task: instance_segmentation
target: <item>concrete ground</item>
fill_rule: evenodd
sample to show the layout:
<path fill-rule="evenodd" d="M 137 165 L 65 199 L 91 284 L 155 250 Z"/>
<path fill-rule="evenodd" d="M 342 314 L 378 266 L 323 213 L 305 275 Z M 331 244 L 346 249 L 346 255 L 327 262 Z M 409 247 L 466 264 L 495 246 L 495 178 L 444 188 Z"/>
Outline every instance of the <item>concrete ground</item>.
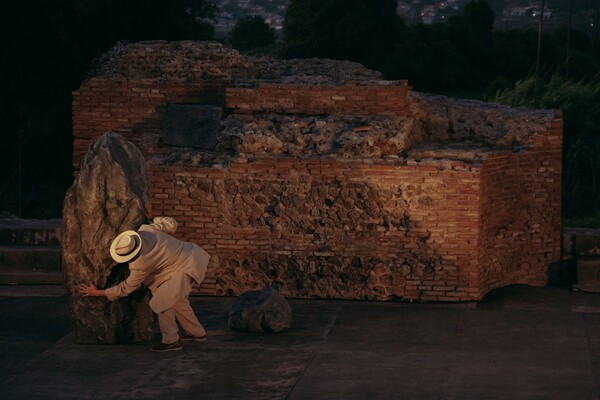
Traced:
<path fill-rule="evenodd" d="M 498 290 L 485 301 L 477 303 L 433 304 L 315 300 L 290 300 L 294 316 L 293 329 L 283 334 L 241 334 L 227 329 L 228 310 L 235 298 L 194 297 L 191 304 L 207 329 L 208 339 L 205 343 L 190 343 L 180 352 L 156 353 L 148 351 L 150 344 L 102 346 L 74 344 L 70 330 L 66 296 L 62 286 L 0 286 L 0 399 L 373 399 L 598 399 L 600 383 L 600 294 L 574 292 L 565 288 L 515 286 Z"/>

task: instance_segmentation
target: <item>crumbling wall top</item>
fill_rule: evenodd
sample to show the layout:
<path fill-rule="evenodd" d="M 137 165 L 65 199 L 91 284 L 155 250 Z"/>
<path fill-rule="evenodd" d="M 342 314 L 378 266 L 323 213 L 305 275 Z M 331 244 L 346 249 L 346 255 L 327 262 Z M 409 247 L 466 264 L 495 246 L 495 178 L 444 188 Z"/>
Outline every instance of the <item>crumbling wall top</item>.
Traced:
<path fill-rule="evenodd" d="M 532 144 L 532 140 L 535 135 L 546 130 L 549 122 L 553 120 L 562 118 L 559 110 L 534 110 L 521 107 L 512 107 L 505 105 L 475 100 L 448 98 L 444 96 L 414 92 L 409 92 L 410 115 L 415 121 L 415 128 L 412 134 L 416 135 L 415 142 L 423 144 L 441 144 L 452 147 L 484 147 L 494 150 L 520 150 Z"/>
<path fill-rule="evenodd" d="M 324 59 L 279 60 L 266 57 L 254 58 L 245 56 L 216 42 L 180 41 L 147 41 L 136 43 L 120 42 L 98 60 L 89 77 L 130 80 L 159 85 L 166 82 L 179 85 L 201 81 L 219 81 L 235 93 L 246 92 L 253 108 L 247 109 L 229 102 L 222 117 L 214 151 L 202 151 L 194 148 L 161 146 L 153 151 L 154 161 L 167 164 L 210 165 L 233 159 L 258 156 L 291 157 L 327 157 L 389 160 L 396 163 L 424 159 L 453 159 L 476 164 L 493 151 L 522 151 L 536 143 L 540 133 L 547 131 L 549 122 L 562 118 L 556 110 L 532 110 L 473 100 L 464 100 L 410 91 L 401 98 L 389 94 L 383 86 L 403 85 L 408 88 L 406 81 L 383 81 L 380 73 L 353 62 Z M 346 107 L 332 111 L 326 108 L 313 114 L 294 111 L 300 101 L 314 106 L 315 102 L 326 104 L 349 99 L 360 104 L 353 104 L 360 112 L 349 113 Z M 402 104 L 402 113 L 381 115 L 366 111 L 378 106 L 379 99 L 386 106 Z M 262 87 L 278 87 L 263 100 L 255 97 Z M 332 87 L 352 93 L 324 95 L 323 87 Z M 376 86 L 376 95 L 366 93 Z M 266 107 L 273 104 L 280 108 Z"/>
<path fill-rule="evenodd" d="M 267 57 L 244 57 L 236 50 L 228 48 L 217 42 L 199 41 L 145 41 L 136 43 L 120 42 L 98 59 L 90 70 L 88 77 L 107 77 L 146 80 L 185 82 L 210 79 L 227 79 L 235 85 L 242 85 L 259 81 L 304 84 L 338 84 L 368 82 L 381 79 L 381 74 L 354 62 L 324 59 L 307 59 L 279 60 Z"/>

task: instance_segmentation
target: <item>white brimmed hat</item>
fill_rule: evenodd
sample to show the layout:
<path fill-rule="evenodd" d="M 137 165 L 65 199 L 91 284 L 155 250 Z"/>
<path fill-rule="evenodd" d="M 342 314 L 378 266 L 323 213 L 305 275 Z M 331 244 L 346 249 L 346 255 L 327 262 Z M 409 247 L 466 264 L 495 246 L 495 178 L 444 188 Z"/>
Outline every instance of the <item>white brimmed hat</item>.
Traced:
<path fill-rule="evenodd" d="M 119 263 L 124 263 L 129 261 L 135 257 L 138 254 L 142 247 L 142 241 L 138 233 L 132 230 L 121 232 L 113 241 L 110 247 L 110 253 L 113 260 Z"/>

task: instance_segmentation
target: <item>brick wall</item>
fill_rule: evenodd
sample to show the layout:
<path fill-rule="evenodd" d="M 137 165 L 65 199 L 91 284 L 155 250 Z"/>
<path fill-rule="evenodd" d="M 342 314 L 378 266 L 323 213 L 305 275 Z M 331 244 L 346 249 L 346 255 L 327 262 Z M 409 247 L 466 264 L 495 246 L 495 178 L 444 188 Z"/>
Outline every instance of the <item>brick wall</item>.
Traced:
<path fill-rule="evenodd" d="M 194 103 L 224 105 L 227 80 L 196 81 L 187 83 L 175 82 L 163 82 L 97 77 L 84 82 L 78 90 L 73 93 L 73 113 L 72 117 L 74 138 L 73 151 L 73 165 L 77 171 L 82 159 L 93 139 L 108 131 L 117 132 L 138 146 L 144 155 L 148 157 L 168 152 L 168 148 L 161 147 L 159 141 L 161 123 L 166 111 L 166 106 L 171 103 Z"/>
<path fill-rule="evenodd" d="M 486 151 L 468 162 L 446 159 L 347 159 L 331 157 L 290 157 L 262 155 L 249 160 L 233 159 L 228 163 L 204 167 L 171 165 L 163 161 L 150 163 L 152 199 L 156 213 L 175 216 L 180 223 L 179 237 L 201 244 L 212 256 L 209 272 L 199 293 L 229 295 L 274 284 L 287 296 L 368 299 L 397 298 L 431 301 L 457 301 L 481 299 L 490 289 L 514 283 L 544 284 L 548 263 L 558 259 L 560 236 L 560 187 L 562 120 L 549 121 L 544 129 L 527 135 L 522 151 Z M 231 87 L 227 80 L 181 82 L 132 80 L 120 78 L 96 78 L 86 81 L 73 95 L 74 163 L 77 168 L 92 139 L 111 129 L 137 145 L 148 159 L 174 151 L 159 141 L 160 125 L 169 103 L 219 104 L 230 113 L 278 113 L 366 115 L 406 118 L 412 117 L 407 82 L 334 86 L 262 84 L 252 88 Z"/>
<path fill-rule="evenodd" d="M 85 82 L 73 95 L 74 166 L 76 170 L 93 139 L 108 131 L 118 132 L 138 146 L 146 157 L 168 153 L 169 149 L 160 146 L 159 137 L 161 125 L 168 104 L 179 104 L 192 103 L 221 105 L 236 113 L 269 112 L 310 114 L 314 115 L 327 114 L 402 116 L 407 114 L 407 95 L 409 87 L 405 81 L 384 85 L 355 85 L 333 86 L 262 84 L 254 88 L 228 88 L 228 80 L 195 81 L 191 83 L 167 82 L 106 78 L 94 78 Z"/>
<path fill-rule="evenodd" d="M 562 120 L 558 119 L 548 123 L 545 130 L 534 135 L 526 152 L 498 152 L 487 158 L 482 168 L 481 213 L 480 233 L 481 241 L 479 264 L 481 265 L 480 284 L 483 294 L 494 288 L 517 283 L 537 285 L 544 285 L 548 279 L 546 274 L 549 264 L 560 259 L 561 196 L 562 132 Z"/>
<path fill-rule="evenodd" d="M 322 85 L 263 84 L 255 88 L 226 88 L 227 106 L 239 113 L 267 112 L 272 113 L 291 113 L 316 115 L 324 114 L 365 115 L 396 116 L 407 116 L 407 96 L 409 88 L 407 81 L 397 81 L 386 85 L 347 84 L 342 86 Z"/>
<path fill-rule="evenodd" d="M 179 234 L 185 239 L 199 243 L 213 256 L 208 277 L 215 294 L 236 295 L 245 290 L 275 283 L 285 295 L 299 297 L 326 297 L 372 299 L 406 298 L 426 300 L 472 300 L 479 297 L 479 290 L 473 283 L 477 273 L 477 242 L 479 171 L 465 165 L 458 171 L 443 163 L 425 166 L 363 163 L 334 160 L 271 158 L 262 158 L 250 163 L 236 163 L 224 168 L 151 167 L 152 193 L 155 211 L 175 216 L 180 223 Z"/>

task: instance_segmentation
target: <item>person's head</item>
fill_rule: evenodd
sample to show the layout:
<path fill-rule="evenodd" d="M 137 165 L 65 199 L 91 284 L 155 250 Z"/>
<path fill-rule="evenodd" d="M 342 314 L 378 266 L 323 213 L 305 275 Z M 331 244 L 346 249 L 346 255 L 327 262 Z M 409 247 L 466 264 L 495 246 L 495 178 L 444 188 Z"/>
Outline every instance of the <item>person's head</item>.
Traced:
<path fill-rule="evenodd" d="M 132 230 L 124 231 L 116 237 L 111 244 L 110 249 L 110 253 L 113 260 L 119 263 L 125 263 L 130 261 L 135 258 L 142 248 L 142 241 L 140 235 L 136 232 Z"/>

